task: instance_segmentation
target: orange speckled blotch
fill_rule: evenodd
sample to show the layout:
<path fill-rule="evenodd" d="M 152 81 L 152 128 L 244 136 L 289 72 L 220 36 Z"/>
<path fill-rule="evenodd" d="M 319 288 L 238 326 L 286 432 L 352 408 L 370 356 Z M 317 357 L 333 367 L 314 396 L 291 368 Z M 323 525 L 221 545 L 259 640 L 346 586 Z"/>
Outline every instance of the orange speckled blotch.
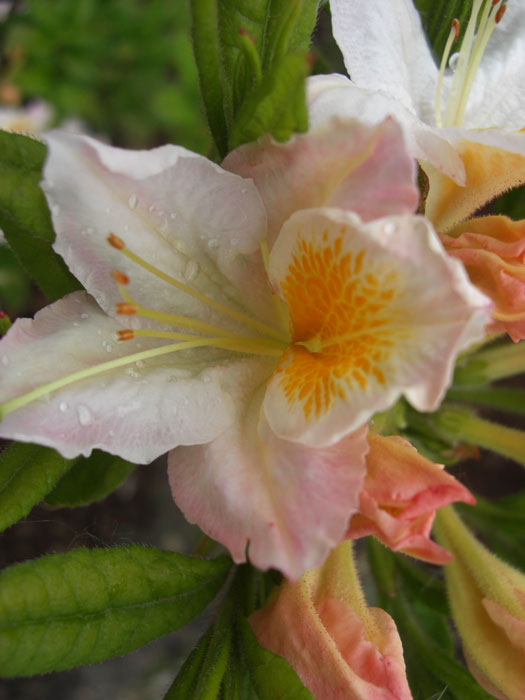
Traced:
<path fill-rule="evenodd" d="M 319 244 L 308 241 L 299 235 L 288 271 L 281 285 L 283 296 L 288 305 L 293 343 L 284 354 L 276 371 L 287 400 L 290 405 L 298 401 L 302 403 L 306 420 L 314 416 L 318 418 L 329 411 L 336 399 L 345 400 L 349 392 L 357 389 L 365 391 L 370 381 L 384 385 L 386 381 L 385 368 L 395 344 L 403 333 L 399 325 L 394 304 L 398 291 L 398 277 L 391 266 L 367 256 L 365 250 L 350 252 L 344 244 L 344 236 L 349 234 L 344 229 L 331 241 L 325 229 Z"/>

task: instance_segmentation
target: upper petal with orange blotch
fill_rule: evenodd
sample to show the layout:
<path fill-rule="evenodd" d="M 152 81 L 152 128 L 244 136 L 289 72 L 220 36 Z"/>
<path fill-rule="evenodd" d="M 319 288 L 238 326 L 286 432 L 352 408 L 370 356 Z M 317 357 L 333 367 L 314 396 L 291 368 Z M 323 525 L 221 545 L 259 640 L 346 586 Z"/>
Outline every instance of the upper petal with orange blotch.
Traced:
<path fill-rule="evenodd" d="M 445 254 L 427 221 L 419 217 L 391 217 L 364 224 L 354 215 L 339 210 L 319 209 L 297 212 L 285 224 L 272 250 L 269 267 L 272 286 L 288 305 L 292 340 L 269 384 L 264 403 L 265 414 L 272 429 L 282 437 L 312 445 L 330 444 L 365 423 L 372 414 L 388 407 L 403 393 L 418 410 L 434 410 L 448 385 L 457 352 L 482 336 L 490 302 L 470 284 L 462 267 Z"/>

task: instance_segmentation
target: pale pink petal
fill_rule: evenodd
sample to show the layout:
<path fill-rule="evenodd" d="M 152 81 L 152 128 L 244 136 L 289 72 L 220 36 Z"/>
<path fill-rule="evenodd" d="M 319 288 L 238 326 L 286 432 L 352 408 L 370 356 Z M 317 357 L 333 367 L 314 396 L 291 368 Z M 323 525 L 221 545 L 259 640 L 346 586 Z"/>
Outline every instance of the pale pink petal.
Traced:
<path fill-rule="evenodd" d="M 254 181 L 266 207 L 269 219 L 269 240 L 270 246 L 287 218 L 296 210 L 326 206 L 331 206 L 353 211 L 366 221 L 387 215 L 412 213 L 416 209 L 419 196 L 415 183 L 415 164 L 406 147 L 400 127 L 390 118 L 370 126 L 355 120 L 333 118 L 304 135 L 297 135 L 285 144 L 276 143 L 269 137 L 255 143 L 242 146 L 230 153 L 223 163 L 224 167 Z"/>
<path fill-rule="evenodd" d="M 93 448 L 100 448 L 138 463 L 148 462 L 177 445 L 207 442 L 226 430 L 234 419 L 236 409 L 230 394 L 241 387 L 248 377 L 261 371 L 259 359 L 245 359 L 213 349 L 202 348 L 133 363 L 66 386 L 7 414 L 0 423 L 0 437 L 35 442 L 56 448 L 66 458 L 89 454 Z M 0 398 L 2 403 L 74 372 L 133 353 L 156 347 L 161 342 L 142 338 L 119 343 L 114 334 L 121 326 L 105 314 L 85 292 L 76 292 L 40 311 L 34 319 L 18 319 L 0 343 L 0 362 L 2 367 Z"/>
<path fill-rule="evenodd" d="M 236 423 L 206 446 L 179 448 L 169 454 L 169 476 L 174 499 L 189 521 L 195 522 L 211 537 L 225 545 L 236 562 L 245 562 L 247 553 L 251 562 L 260 569 L 277 568 L 290 578 L 298 578 L 305 569 L 321 564 L 329 551 L 342 539 L 351 515 L 356 511 L 359 493 L 365 475 L 364 456 L 367 449 L 366 428 L 327 448 L 315 448 L 282 440 L 273 433 L 263 418 L 259 421 L 261 390 L 254 394 L 250 405 L 238 404 L 239 415 Z"/>
<path fill-rule="evenodd" d="M 293 343 L 284 354 L 267 390 L 263 408 L 270 426 L 281 437 L 314 445 L 329 445 L 364 424 L 373 413 L 386 409 L 403 393 L 418 410 L 435 410 L 450 382 L 456 355 L 468 345 L 483 337 L 491 306 L 489 301 L 471 285 L 462 266 L 447 256 L 428 222 L 420 217 L 390 217 L 365 224 L 353 215 L 336 209 L 319 209 L 295 213 L 285 224 L 270 254 L 270 275 L 273 286 L 288 304 Z"/>
<path fill-rule="evenodd" d="M 416 115 L 391 96 L 364 86 L 359 86 L 344 76 L 334 74 L 313 76 L 307 80 L 307 92 L 310 123 L 311 127 L 315 127 L 336 116 L 346 119 L 357 118 L 368 125 L 376 125 L 389 116 L 393 117 L 402 128 L 409 153 L 424 163 L 429 163 L 461 185 L 465 183 L 465 170 L 460 157 L 451 143 L 441 136 L 439 131 L 427 125 Z"/>
<path fill-rule="evenodd" d="M 123 270 L 131 279 L 129 294 L 141 304 L 157 311 L 177 313 L 232 327 L 228 318 L 156 277 L 109 246 L 106 240 L 110 231 L 120 237 L 131 250 L 179 281 L 236 309 L 250 308 L 263 317 L 268 315 L 271 305 L 259 252 L 259 241 L 266 233 L 266 214 L 253 183 L 226 172 L 203 157 L 177 146 L 164 146 L 148 151 L 128 151 L 107 145 L 90 138 L 63 132 L 52 132 L 46 136 L 49 150 L 42 186 L 49 202 L 56 234 L 55 249 L 65 260 L 72 271 L 107 313 L 114 314 L 114 305 L 122 300 L 109 273 L 112 269 Z"/>
<path fill-rule="evenodd" d="M 411 0 L 331 0 L 330 6 L 334 36 L 342 52 L 349 75 L 357 85 L 385 93 L 401 103 L 404 107 L 415 112 L 427 123 L 432 123 L 436 84 L 438 71 L 425 38 L 419 15 Z"/>
<path fill-rule="evenodd" d="M 250 623 L 260 643 L 289 662 L 317 700 L 412 700 L 406 677 L 402 647 L 394 622 L 385 611 L 367 607 L 349 560 L 350 553 L 346 543 L 332 552 L 323 566 L 318 569 L 307 572 L 297 584 L 284 583 L 274 594 L 268 605 L 251 616 Z"/>

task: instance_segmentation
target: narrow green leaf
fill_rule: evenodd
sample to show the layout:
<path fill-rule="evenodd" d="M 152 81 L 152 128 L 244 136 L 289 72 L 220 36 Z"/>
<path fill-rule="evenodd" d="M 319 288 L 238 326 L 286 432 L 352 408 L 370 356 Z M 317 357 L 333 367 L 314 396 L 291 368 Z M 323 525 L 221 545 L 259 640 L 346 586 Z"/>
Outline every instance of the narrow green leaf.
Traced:
<path fill-rule="evenodd" d="M 64 475 L 45 499 L 48 504 L 73 507 L 86 505 L 93 502 L 101 500 L 114 491 L 136 466 L 136 465 L 122 459 L 99 450 L 95 450 L 90 457 L 79 459 L 68 472 Z"/>
<path fill-rule="evenodd" d="M 25 136 L 0 131 L 0 225 L 11 248 L 27 272 L 38 284 L 50 300 L 55 300 L 67 293 L 81 288 L 80 283 L 73 277 L 60 257 L 52 250 L 51 245 L 55 238 L 46 201 L 39 185 L 42 178 L 42 169 L 47 149 L 41 142 Z"/>
<path fill-rule="evenodd" d="M 173 684 L 163 700 L 215 700 L 218 696 L 225 673 L 227 668 L 231 644 L 233 623 L 230 606 L 224 606 L 217 620 L 201 639 L 184 664 Z"/>
<path fill-rule="evenodd" d="M 516 387 L 492 386 L 467 386 L 452 387 L 447 393 L 446 398 L 452 401 L 458 401 L 476 404 L 490 407 L 513 413 L 521 414 L 525 414 L 525 390 Z"/>
<path fill-rule="evenodd" d="M 298 115 L 291 107 L 291 102 L 295 109 L 300 109 L 301 101 L 297 96 L 297 90 L 303 90 L 307 69 L 306 53 L 295 53 L 286 56 L 278 62 L 249 96 L 244 101 L 235 120 L 230 137 L 230 148 L 232 149 L 246 142 L 252 141 L 265 133 L 271 133 L 277 141 L 286 141 L 295 130 L 306 130 L 307 124 L 306 114 L 301 109 Z"/>
<path fill-rule="evenodd" d="M 94 663 L 129 652 L 187 623 L 211 601 L 222 585 L 231 565 L 230 558 L 223 556 L 209 562 L 149 547 L 132 546 L 90 550 L 80 548 L 65 554 L 49 555 L 35 561 L 12 566 L 0 574 L 0 674 L 8 677 L 68 669 L 78 665 Z"/>
<path fill-rule="evenodd" d="M 218 9 L 216 0 L 193 0 L 190 4 L 192 15 L 192 29 L 194 53 L 199 74 L 200 86 L 209 126 L 218 150 L 222 157 L 227 153 L 228 130 L 227 122 L 228 102 L 226 92 L 226 81 L 223 72 L 218 20 Z"/>
<path fill-rule="evenodd" d="M 24 443 L 13 443 L 0 453 L 0 530 L 3 530 L 23 517 L 50 492 L 61 477 L 72 467 L 76 460 L 66 460 L 54 450 L 36 445 Z"/>
<path fill-rule="evenodd" d="M 238 622 L 240 644 L 245 663 L 249 671 L 251 680 L 259 700 L 314 700 L 314 697 L 309 690 L 305 688 L 296 673 L 286 660 L 264 648 L 258 643 L 247 620 L 240 618 Z"/>

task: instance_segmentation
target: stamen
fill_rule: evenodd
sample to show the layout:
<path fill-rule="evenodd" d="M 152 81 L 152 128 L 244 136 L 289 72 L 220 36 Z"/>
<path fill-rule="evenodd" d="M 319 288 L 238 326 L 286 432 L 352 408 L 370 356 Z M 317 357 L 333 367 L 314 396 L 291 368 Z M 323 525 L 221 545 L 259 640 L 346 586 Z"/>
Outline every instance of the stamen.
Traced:
<path fill-rule="evenodd" d="M 236 336 L 232 334 L 230 337 L 222 338 L 220 347 L 224 347 L 228 349 L 233 349 L 242 352 L 251 352 L 251 348 L 255 349 L 255 354 L 261 354 L 260 352 L 256 352 L 257 349 L 263 349 L 265 355 L 269 350 L 271 354 L 277 354 L 280 356 L 286 347 L 286 345 L 267 339 L 262 339 L 254 337 L 240 336 Z M 147 337 L 169 339 L 190 340 L 196 336 L 169 331 L 143 330 L 133 330 L 134 337 Z"/>
<path fill-rule="evenodd" d="M 435 117 L 437 126 L 442 128 L 441 105 L 441 95 L 443 79 L 446 68 L 453 43 L 459 38 L 459 33 L 460 23 L 455 17 L 452 21 L 450 32 L 446 42 L 441 62 L 438 78 L 436 92 Z"/>
<path fill-rule="evenodd" d="M 129 303 L 125 302 L 126 303 L 116 303 L 116 309 L 117 313 L 123 315 L 136 315 L 138 311 L 138 307 L 134 304 Z"/>
<path fill-rule="evenodd" d="M 111 274 L 114 280 L 120 285 L 128 285 L 130 281 L 128 276 L 120 271 L 116 270 L 112 270 Z"/>
<path fill-rule="evenodd" d="M 136 254 L 129 250 L 121 239 L 110 233 L 107 240 L 110 244 L 119 250 L 131 260 L 140 266 L 174 287 L 207 305 L 225 314 L 281 341 L 286 341 L 286 338 L 280 334 L 277 330 L 242 313 L 229 308 L 224 305 L 209 298 L 203 294 L 180 282 L 152 265 Z"/>
<path fill-rule="evenodd" d="M 135 332 L 131 329 L 124 329 L 117 331 L 117 337 L 119 341 L 132 340 L 135 336 Z"/>
<path fill-rule="evenodd" d="M 110 245 L 118 250 L 123 250 L 125 247 L 125 245 L 122 239 L 121 239 L 113 233 L 110 233 L 107 238 L 107 240 Z"/>
<path fill-rule="evenodd" d="M 280 321 L 281 326 L 284 332 L 287 332 L 289 328 L 289 319 L 285 304 L 278 294 L 274 293 L 272 289 L 272 299 Z M 269 271 L 269 252 L 267 240 L 266 238 L 262 238 L 260 242 L 260 249 L 264 267 L 269 286 L 271 286 Z"/>
<path fill-rule="evenodd" d="M 278 350 L 272 347 L 267 347 L 257 339 L 257 345 L 253 344 L 253 348 L 247 343 L 246 348 L 236 345 L 226 338 L 200 338 L 189 341 L 166 345 L 112 360 L 75 372 L 57 380 L 45 384 L 29 392 L 4 403 L 0 407 L 0 420 L 13 411 L 51 392 L 56 391 L 71 384 L 107 371 L 140 361 L 179 351 L 201 347 L 213 347 L 245 353 L 267 355 L 274 355 L 281 356 L 282 348 Z"/>

